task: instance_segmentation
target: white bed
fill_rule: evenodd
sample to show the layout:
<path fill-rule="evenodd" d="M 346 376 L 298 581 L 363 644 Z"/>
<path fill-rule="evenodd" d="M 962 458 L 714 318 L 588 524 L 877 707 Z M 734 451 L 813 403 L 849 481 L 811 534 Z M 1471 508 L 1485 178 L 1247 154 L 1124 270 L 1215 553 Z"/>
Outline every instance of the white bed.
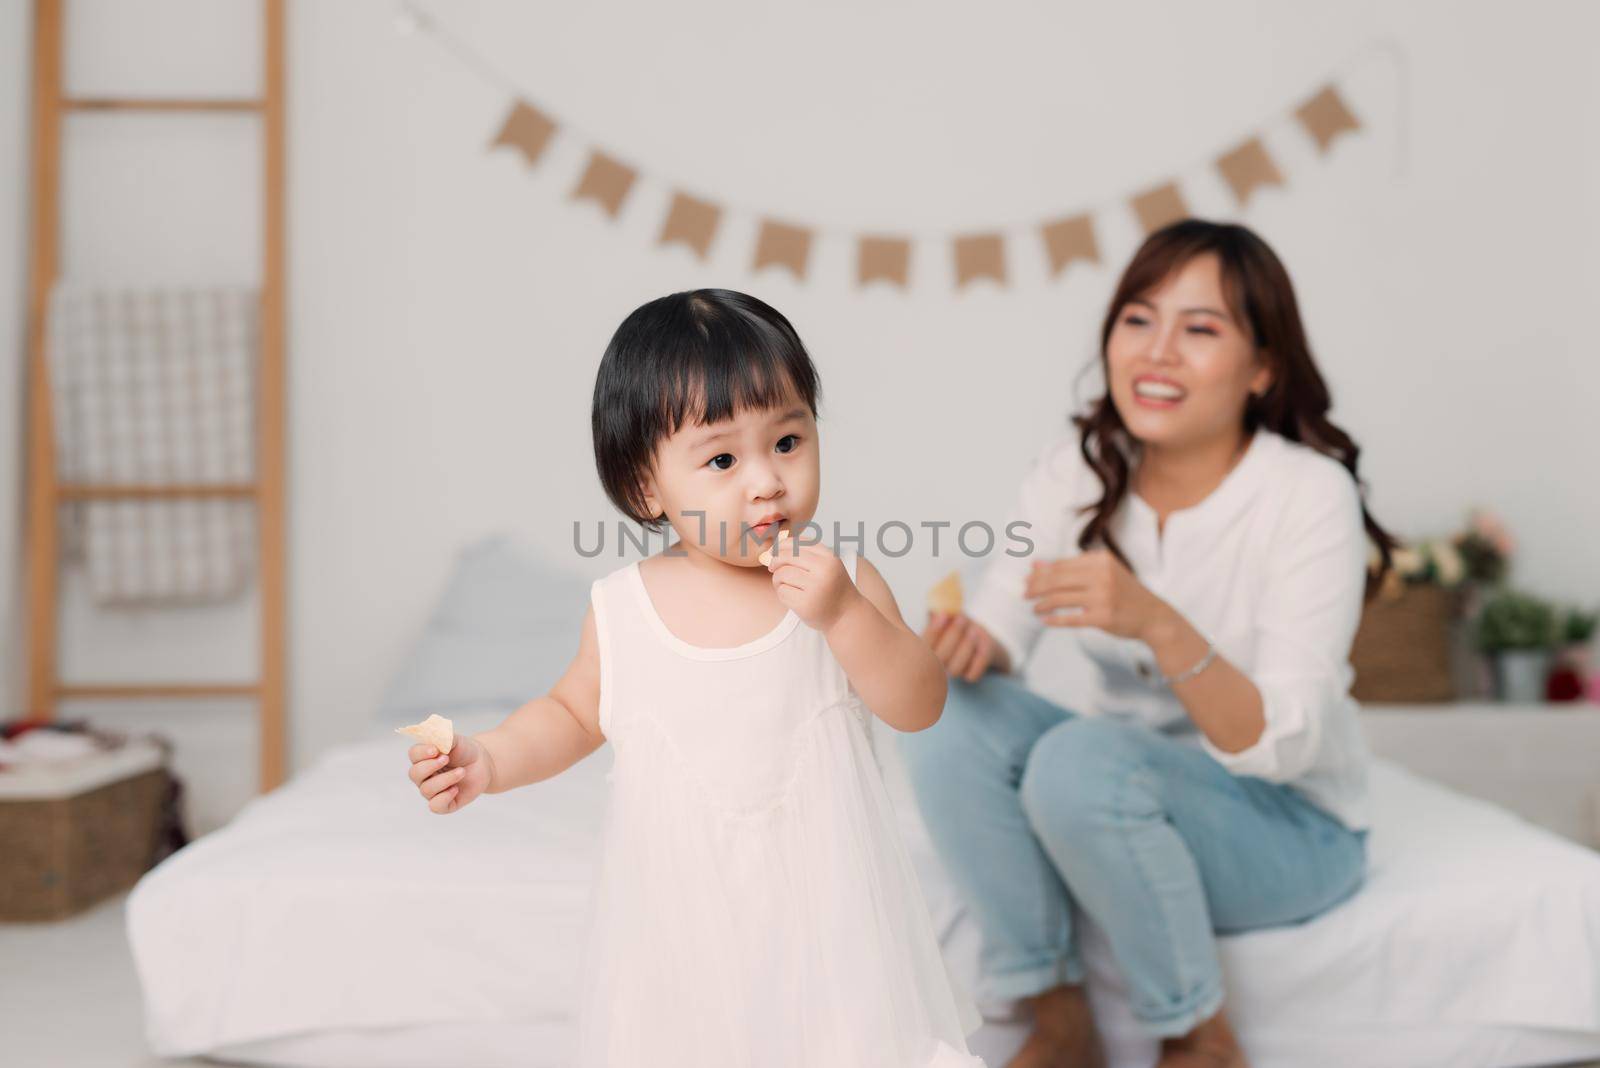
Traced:
<path fill-rule="evenodd" d="M 270 1065 L 366 1068 L 453 1065 L 529 1068 L 566 1065 L 589 882 L 605 800 L 608 748 L 553 781 L 482 800 L 449 818 L 429 814 L 405 776 L 407 742 L 385 720 L 366 739 L 334 750 L 283 788 L 248 805 L 229 826 L 191 844 L 144 877 L 128 899 L 128 932 L 144 994 L 147 1037 L 154 1053 Z M 1547 1065 L 1600 1058 L 1600 856 L 1487 805 L 1378 762 L 1369 885 L 1355 898 L 1309 924 L 1226 938 L 1221 943 L 1232 1015 L 1255 1068 L 1394 1068 Z M 954 976 L 973 990 L 980 933 L 939 870 L 887 735 L 878 747 Z M 1135 1028 L 1103 940 L 1090 927 L 1085 948 L 1098 1015 L 1113 1068 L 1148 1068 L 1155 1049 Z M 504 591 L 502 558 L 474 583 L 454 583 L 429 630 L 454 637 L 435 648 L 436 663 L 457 664 L 463 641 L 482 652 L 485 638 L 464 633 L 460 620 L 476 611 L 461 588 Z M 972 1047 L 998 1068 L 1026 1034 L 1011 1005 L 989 1005 Z M 496 696 L 477 708 L 445 708 L 463 733 L 485 729 L 503 717 L 506 701 Z M 436 708 L 441 698 L 423 678 L 429 654 L 418 652 L 394 688 Z M 554 607 L 567 619 L 582 584 L 571 584 Z"/>

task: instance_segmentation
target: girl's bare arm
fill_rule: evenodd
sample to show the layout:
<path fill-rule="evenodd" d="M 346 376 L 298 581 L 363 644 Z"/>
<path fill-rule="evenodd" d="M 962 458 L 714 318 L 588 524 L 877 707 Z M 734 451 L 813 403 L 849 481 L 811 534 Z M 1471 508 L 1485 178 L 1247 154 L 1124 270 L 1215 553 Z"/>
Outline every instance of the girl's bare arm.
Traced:
<path fill-rule="evenodd" d="M 600 659 L 592 605 L 583 619 L 579 648 L 573 661 L 547 695 L 534 698 L 510 714 L 499 726 L 473 736 L 483 749 L 490 762 L 490 781 L 486 792 L 499 793 L 553 777 L 589 755 L 606 741 L 599 725 Z"/>
<path fill-rule="evenodd" d="M 826 634 L 829 645 L 866 705 L 880 718 L 900 731 L 919 731 L 935 724 L 942 714 L 948 686 L 945 669 L 929 647 L 904 622 L 889 586 L 873 564 L 858 554 L 855 585 L 863 597 L 848 607 Z"/>

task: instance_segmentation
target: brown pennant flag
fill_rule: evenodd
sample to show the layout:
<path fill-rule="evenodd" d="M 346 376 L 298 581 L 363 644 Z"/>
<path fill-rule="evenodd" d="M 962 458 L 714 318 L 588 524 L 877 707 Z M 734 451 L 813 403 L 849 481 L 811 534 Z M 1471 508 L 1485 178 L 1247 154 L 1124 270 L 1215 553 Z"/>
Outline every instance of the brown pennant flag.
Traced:
<path fill-rule="evenodd" d="M 864 286 L 877 279 L 883 279 L 905 287 L 908 283 L 909 274 L 910 242 L 902 238 L 879 237 L 861 237 L 858 246 L 858 284 Z"/>
<path fill-rule="evenodd" d="M 953 247 L 958 290 L 972 280 L 988 277 L 1004 286 L 1005 276 L 1003 237 L 998 234 L 977 234 L 956 238 Z"/>
<path fill-rule="evenodd" d="M 1099 254 L 1091 216 L 1084 214 L 1058 220 L 1044 225 L 1041 230 L 1048 254 L 1052 276 L 1059 275 L 1064 268 L 1077 259 L 1086 259 L 1094 263 L 1099 263 Z"/>
<path fill-rule="evenodd" d="M 519 100 L 514 103 L 490 148 L 509 145 L 519 149 L 530 167 L 538 161 L 556 128 L 555 123 L 541 112 L 525 102 Z"/>
<path fill-rule="evenodd" d="M 1170 223 L 1187 217 L 1188 209 L 1175 182 L 1168 182 L 1135 196 L 1132 200 L 1132 206 L 1144 230 L 1147 235 Z"/>
<path fill-rule="evenodd" d="M 675 193 L 667 218 L 659 239 L 659 244 L 666 245 L 678 242 L 688 245 L 703 260 L 706 256 L 720 217 L 721 209 L 714 204 L 694 198 L 682 193 Z"/>
<path fill-rule="evenodd" d="M 778 265 L 788 268 L 798 281 L 804 279 L 811 245 L 812 235 L 809 230 L 771 220 L 762 220 L 755 254 L 754 269 L 758 270 L 769 265 Z"/>
<path fill-rule="evenodd" d="M 1240 206 L 1246 206 L 1250 196 L 1256 188 L 1264 186 L 1280 186 L 1284 183 L 1282 175 L 1259 138 L 1252 137 L 1217 159 L 1218 169 L 1231 188 Z"/>
<path fill-rule="evenodd" d="M 1325 152 L 1340 132 L 1359 130 L 1359 122 L 1347 107 L 1333 84 L 1329 84 L 1297 109 L 1296 114 L 1300 122 L 1317 143 L 1320 152 Z"/>
<path fill-rule="evenodd" d="M 596 149 L 592 151 L 587 167 L 572 195 L 572 199 L 581 200 L 587 198 L 595 200 L 609 216 L 615 217 L 634 182 L 636 173 L 632 168 Z"/>

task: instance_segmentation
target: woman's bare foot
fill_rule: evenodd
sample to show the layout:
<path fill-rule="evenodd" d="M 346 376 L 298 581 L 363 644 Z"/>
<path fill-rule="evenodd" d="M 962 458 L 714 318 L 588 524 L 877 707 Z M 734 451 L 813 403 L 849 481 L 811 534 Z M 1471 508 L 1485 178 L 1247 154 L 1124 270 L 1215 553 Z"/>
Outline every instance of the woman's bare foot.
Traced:
<path fill-rule="evenodd" d="M 1161 1056 L 1155 1068 L 1248 1068 L 1247 1062 L 1224 1012 L 1220 1010 L 1215 1015 L 1184 1036 L 1163 1040 Z"/>
<path fill-rule="evenodd" d="M 1034 1029 L 1027 1041 L 1005 1068 L 1104 1068 L 1104 1057 L 1088 1000 L 1081 985 L 1057 987 L 1027 1000 L 1033 1009 Z"/>

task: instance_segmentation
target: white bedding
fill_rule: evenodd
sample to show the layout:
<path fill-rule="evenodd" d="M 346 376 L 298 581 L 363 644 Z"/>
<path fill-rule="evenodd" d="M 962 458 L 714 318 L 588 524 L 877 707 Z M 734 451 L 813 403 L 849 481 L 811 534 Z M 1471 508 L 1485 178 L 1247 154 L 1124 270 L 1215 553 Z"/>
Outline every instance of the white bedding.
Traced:
<path fill-rule="evenodd" d="M 283 788 L 250 804 L 229 826 L 190 845 L 145 876 L 128 901 L 128 932 L 145 997 L 147 1036 L 154 1053 L 171 1056 L 203 1054 L 261 1064 L 406 1068 L 411 1065 L 554 1066 L 565 1064 L 589 881 L 611 756 L 606 748 L 554 781 L 483 799 L 452 817 L 431 815 L 404 776 L 406 741 L 383 729 L 381 736 L 335 750 Z M 1256 1067 L 1528 1065 L 1600 1056 L 1600 856 L 1379 761 L 1369 885 L 1351 901 L 1309 924 L 1227 938 L 1221 944 L 1233 1018 Z M 945 883 L 887 743 L 878 745 L 953 971 L 972 990 L 979 930 Z M 1103 940 L 1091 928 L 1086 945 L 1092 987 L 1113 1068 L 1149 1065 L 1153 1047 L 1134 1027 Z M 991 1021 L 972 1040 L 997 1068 L 1025 1031 L 1004 1006 L 984 1006 Z M 499 722 L 498 716 L 457 715 L 458 731 L 478 731 Z"/>

